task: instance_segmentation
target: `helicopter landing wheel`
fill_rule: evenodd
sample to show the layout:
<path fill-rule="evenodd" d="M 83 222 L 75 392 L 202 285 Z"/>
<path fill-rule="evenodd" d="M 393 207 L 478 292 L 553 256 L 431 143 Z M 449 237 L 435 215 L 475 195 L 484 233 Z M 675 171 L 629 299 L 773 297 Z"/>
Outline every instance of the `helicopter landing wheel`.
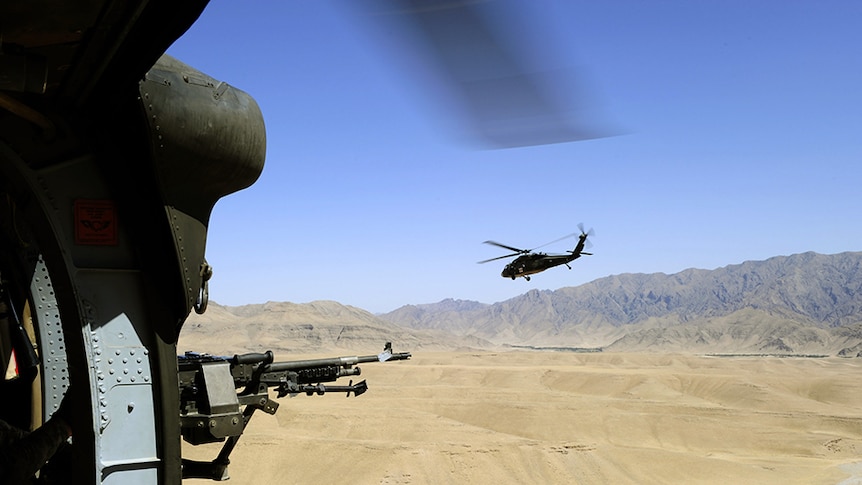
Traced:
<path fill-rule="evenodd" d="M 525 276 L 526 281 L 530 281 L 531 278 L 529 276 Z"/>

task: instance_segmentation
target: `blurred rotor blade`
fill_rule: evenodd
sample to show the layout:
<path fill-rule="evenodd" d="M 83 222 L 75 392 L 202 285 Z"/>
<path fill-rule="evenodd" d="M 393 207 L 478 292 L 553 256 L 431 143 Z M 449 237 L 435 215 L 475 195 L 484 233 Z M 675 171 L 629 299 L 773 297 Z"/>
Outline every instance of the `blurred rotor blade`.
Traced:
<path fill-rule="evenodd" d="M 575 236 L 579 235 L 579 233 L 572 233 L 567 235 L 536 247 L 530 251 L 535 250 L 549 245 L 563 240 Z"/>
<path fill-rule="evenodd" d="M 504 255 L 506 256 L 501 256 L 481 261 L 478 261 L 477 264 L 481 264 L 501 259 L 509 258 L 512 257 L 517 256 L 521 253 L 513 253 L 515 254 Z"/>
<path fill-rule="evenodd" d="M 538 59 L 547 59 L 564 47 L 555 44 L 541 26 L 533 31 L 525 28 L 527 18 L 541 9 L 526 3 L 496 0 L 368 0 L 350 3 L 362 5 L 375 18 L 387 23 L 384 31 L 397 31 L 412 44 L 410 62 L 415 62 L 416 53 L 427 69 L 441 78 L 444 87 L 454 99 L 455 107 L 466 124 L 470 137 L 494 148 L 504 148 L 559 143 L 597 138 L 610 135 L 591 125 L 591 116 L 583 110 L 583 96 L 571 74 L 571 60 L 565 59 L 542 66 L 536 65 Z M 405 43 L 402 37 L 389 42 L 400 46 Z"/>
<path fill-rule="evenodd" d="M 516 248 L 506 245 L 493 241 L 487 240 L 489 241 L 484 241 L 484 244 L 488 244 L 496 246 L 513 251 L 517 254 L 525 254 L 530 252 L 532 250 L 527 250 Z"/>

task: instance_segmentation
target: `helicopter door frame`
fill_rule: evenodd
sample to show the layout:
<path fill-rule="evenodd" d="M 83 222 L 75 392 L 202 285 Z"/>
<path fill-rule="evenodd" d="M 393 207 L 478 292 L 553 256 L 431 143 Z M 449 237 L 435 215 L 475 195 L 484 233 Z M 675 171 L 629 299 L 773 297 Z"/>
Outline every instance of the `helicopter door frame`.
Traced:
<path fill-rule="evenodd" d="M 41 378 L 45 397 L 45 413 L 55 407 L 66 389 L 55 382 L 67 376 L 77 389 L 73 410 L 80 419 L 72 424 L 74 445 L 70 448 L 75 456 L 64 473 L 74 483 L 141 485 L 181 483 L 179 423 L 168 418 L 177 412 L 166 404 L 178 400 L 175 342 L 166 342 L 153 331 L 153 307 L 159 308 L 147 286 L 144 270 L 137 261 L 135 249 L 120 227 L 117 246 L 91 246 L 76 244 L 72 208 L 77 198 L 109 200 L 111 191 L 94 155 L 83 156 L 39 169 L 31 169 L 4 142 L 0 144 L 0 189 L 10 194 L 15 215 L 11 221 L 33 237 L 18 249 L 18 260 L 33 273 L 29 296 L 33 304 L 34 323 L 43 349 L 49 351 L 65 347 L 67 368 L 63 373 L 61 357 L 51 361 L 43 358 Z M 33 267 L 34 253 L 42 256 Z"/>

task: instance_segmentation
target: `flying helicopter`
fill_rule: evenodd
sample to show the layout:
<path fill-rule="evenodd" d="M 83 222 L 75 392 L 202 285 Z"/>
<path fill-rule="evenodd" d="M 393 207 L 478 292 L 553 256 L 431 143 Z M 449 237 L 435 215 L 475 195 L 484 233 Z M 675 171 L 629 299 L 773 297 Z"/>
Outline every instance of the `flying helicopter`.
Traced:
<path fill-rule="evenodd" d="M 532 249 L 520 249 L 493 241 L 485 241 L 484 243 L 503 248 L 514 252 L 514 253 L 477 262 L 481 264 L 502 259 L 518 256 L 515 260 L 505 266 L 501 274 L 502 277 L 514 280 L 519 277 L 523 277 L 526 281 L 530 281 L 532 275 L 560 265 L 565 265 L 571 270 L 569 263 L 583 255 L 593 255 L 582 250 L 586 247 L 588 237 L 594 235 L 594 230 L 584 231 L 583 224 L 578 224 L 580 233 L 574 233 Z M 578 235 L 578 242 L 573 250 L 565 254 L 548 254 L 534 251 L 539 248 L 576 235 Z"/>
<path fill-rule="evenodd" d="M 263 171 L 267 134 L 261 109 L 251 95 L 166 54 L 168 47 L 194 24 L 210 1 L 134 0 L 0 2 L 0 288 L 5 308 L 0 314 L 0 367 L 16 368 L 15 377 L 0 380 L 0 418 L 21 428 L 36 428 L 49 419 L 69 393 L 73 442 L 52 459 L 42 481 L 53 476 L 59 483 L 179 485 L 185 473 L 181 450 L 181 394 L 177 342 L 188 315 L 206 311 L 212 268 L 204 255 L 212 210 L 220 198 L 253 185 Z M 520 73 L 517 57 L 510 54 L 479 10 L 494 2 L 392 0 L 384 3 L 400 13 L 385 18 L 417 25 L 417 34 L 430 40 L 432 58 L 474 118 L 476 129 L 503 146 L 581 140 L 595 135 L 564 122 L 544 84 Z M 482 54 L 501 81 L 475 87 L 473 72 L 464 72 L 463 47 L 468 43 L 482 43 Z M 510 119 L 522 119 L 523 109 L 539 124 L 520 128 L 493 117 L 511 99 Z M 459 25 L 458 43 L 443 43 L 453 25 Z M 356 385 L 344 390 L 357 393 Z"/>

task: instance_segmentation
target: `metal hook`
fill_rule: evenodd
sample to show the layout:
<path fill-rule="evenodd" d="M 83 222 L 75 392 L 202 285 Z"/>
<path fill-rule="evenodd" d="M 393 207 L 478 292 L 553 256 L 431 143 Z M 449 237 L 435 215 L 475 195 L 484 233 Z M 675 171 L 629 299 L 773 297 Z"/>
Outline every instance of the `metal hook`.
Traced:
<path fill-rule="evenodd" d="M 203 314 L 207 308 L 209 297 L 208 281 L 212 277 L 213 271 L 212 267 L 204 260 L 201 266 L 200 272 L 202 283 L 198 298 L 194 306 L 195 312 L 198 314 Z"/>

